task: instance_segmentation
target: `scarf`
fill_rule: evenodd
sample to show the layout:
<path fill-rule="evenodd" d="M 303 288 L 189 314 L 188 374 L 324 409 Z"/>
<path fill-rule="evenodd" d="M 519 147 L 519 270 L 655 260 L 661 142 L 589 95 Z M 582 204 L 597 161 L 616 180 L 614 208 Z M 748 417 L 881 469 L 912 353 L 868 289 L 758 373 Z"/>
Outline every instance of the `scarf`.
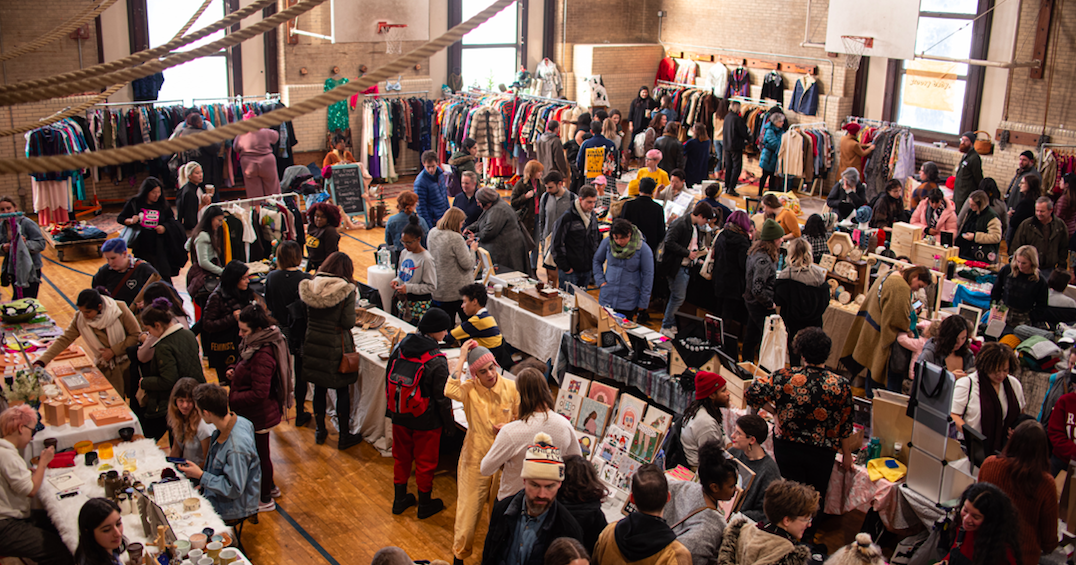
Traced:
<path fill-rule="evenodd" d="M 239 345 L 240 357 L 241 361 L 249 361 L 255 353 L 263 347 L 268 346 L 273 346 L 277 363 L 277 370 L 273 373 L 277 380 L 277 398 L 284 413 L 294 405 L 294 401 L 292 388 L 293 370 L 292 357 L 286 343 L 284 336 L 275 325 L 268 328 L 258 330 L 243 338 Z"/>
<path fill-rule="evenodd" d="M 978 372 L 978 383 L 980 390 L 981 430 L 985 437 L 985 448 L 988 455 L 1000 451 L 1007 439 L 1007 430 L 1013 428 L 1020 412 L 1019 405 L 1014 391 L 1008 377 L 1002 383 L 1008 406 L 1008 413 L 1002 418 L 1002 408 L 999 396 L 988 377 L 984 373 Z"/>
<path fill-rule="evenodd" d="M 632 226 L 632 233 L 630 238 L 628 244 L 622 247 L 618 245 L 614 239 L 610 237 L 610 245 L 613 257 L 617 259 L 630 259 L 640 248 L 642 244 L 642 237 L 641 233 L 637 227 Z"/>
<path fill-rule="evenodd" d="M 581 218 L 583 222 L 586 229 L 589 229 L 589 224 L 591 219 L 590 214 L 584 212 L 580 205 L 581 199 L 577 198 L 573 202 L 574 207 Z"/>
<path fill-rule="evenodd" d="M 109 297 L 102 296 L 102 305 L 100 313 L 92 320 L 87 320 L 81 313 L 76 316 L 76 324 L 81 336 L 85 341 L 96 365 L 101 366 L 100 349 L 109 348 L 121 343 L 126 339 L 127 335 L 121 319 L 123 312 L 115 300 Z M 126 355 L 113 357 L 107 364 L 107 369 L 113 369 L 118 364 L 122 363 L 128 359 Z M 94 330 L 103 330 L 108 338 L 108 344 L 102 344 Z"/>

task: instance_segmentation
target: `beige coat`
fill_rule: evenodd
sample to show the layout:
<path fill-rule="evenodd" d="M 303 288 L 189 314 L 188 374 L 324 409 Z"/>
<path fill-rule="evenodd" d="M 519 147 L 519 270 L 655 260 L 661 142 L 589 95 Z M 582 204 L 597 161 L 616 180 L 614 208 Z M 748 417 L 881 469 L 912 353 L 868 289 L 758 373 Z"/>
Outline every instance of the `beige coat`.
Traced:
<path fill-rule="evenodd" d="M 108 345 L 116 359 L 125 358 L 127 348 L 138 344 L 138 337 L 141 331 L 141 327 L 133 314 L 124 302 L 116 300 L 121 312 L 120 320 L 127 335 L 123 342 Z M 39 360 L 42 364 L 46 365 L 75 341 L 81 335 L 77 325 L 82 313 L 76 313 L 62 335 L 51 344 Z M 123 362 L 115 364 L 112 368 L 104 367 L 98 367 L 107 379 L 121 396 L 125 396 L 125 383 L 130 363 L 126 358 Z M 93 329 L 98 340 L 103 344 L 109 344 L 108 336 L 104 330 Z M 91 352 L 85 352 L 92 357 Z"/>
<path fill-rule="evenodd" d="M 853 322 L 842 352 L 842 358 L 852 354 L 854 360 L 870 370 L 872 379 L 878 383 L 885 383 L 891 346 L 896 340 L 898 334 L 909 331 L 910 327 L 911 301 L 911 288 L 898 271 L 894 271 L 884 279 L 877 280 L 867 291 L 865 300 Z"/>
<path fill-rule="evenodd" d="M 629 562 L 620 551 L 615 538 L 615 529 L 618 523 L 612 523 L 607 525 L 600 535 L 594 549 L 592 563 L 604 565 L 692 565 L 692 557 L 690 552 L 680 541 L 674 541 L 664 548 L 648 558 L 639 561 Z"/>

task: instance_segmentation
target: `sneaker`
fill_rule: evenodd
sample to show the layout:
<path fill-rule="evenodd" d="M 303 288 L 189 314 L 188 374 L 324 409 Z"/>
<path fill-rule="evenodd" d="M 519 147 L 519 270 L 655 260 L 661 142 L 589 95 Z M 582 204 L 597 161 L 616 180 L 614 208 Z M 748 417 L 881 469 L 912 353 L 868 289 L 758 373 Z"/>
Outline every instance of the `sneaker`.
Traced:
<path fill-rule="evenodd" d="M 280 491 L 279 487 L 274 486 L 270 493 L 271 498 L 275 499 L 281 497 L 282 495 L 281 491 Z"/>
<path fill-rule="evenodd" d="M 274 501 L 270 500 L 269 502 L 263 502 L 259 503 L 258 510 L 259 513 L 264 512 L 270 512 L 276 510 L 276 505 Z"/>
<path fill-rule="evenodd" d="M 671 327 L 667 328 L 661 328 L 660 333 L 670 339 L 674 339 L 676 335 L 677 331 L 677 327 Z"/>

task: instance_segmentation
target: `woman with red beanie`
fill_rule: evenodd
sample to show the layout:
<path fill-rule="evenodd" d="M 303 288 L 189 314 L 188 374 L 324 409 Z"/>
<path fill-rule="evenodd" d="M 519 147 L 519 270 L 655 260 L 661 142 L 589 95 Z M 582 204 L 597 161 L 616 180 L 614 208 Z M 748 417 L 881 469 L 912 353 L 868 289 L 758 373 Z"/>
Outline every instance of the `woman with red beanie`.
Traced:
<path fill-rule="evenodd" d="M 684 412 L 681 440 L 681 444 L 689 467 L 694 471 L 698 466 L 698 450 L 703 444 L 712 439 L 717 439 L 723 447 L 727 442 L 723 426 L 721 408 L 727 408 L 730 396 L 725 379 L 717 373 L 701 371 L 695 375 L 695 399 Z"/>

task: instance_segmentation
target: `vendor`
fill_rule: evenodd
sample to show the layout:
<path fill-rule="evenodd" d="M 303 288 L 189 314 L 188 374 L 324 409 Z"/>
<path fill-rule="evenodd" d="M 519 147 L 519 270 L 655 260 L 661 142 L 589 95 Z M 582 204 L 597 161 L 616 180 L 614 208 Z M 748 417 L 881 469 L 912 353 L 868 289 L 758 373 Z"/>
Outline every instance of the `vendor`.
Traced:
<path fill-rule="evenodd" d="M 924 361 L 946 369 L 954 374 L 958 379 L 976 370 L 974 356 L 970 350 L 969 345 L 968 321 L 960 315 L 951 315 L 941 322 L 935 336 L 926 341 L 916 362 Z"/>
<path fill-rule="evenodd" d="M 655 193 L 661 193 L 670 183 L 670 178 L 667 172 L 659 168 L 658 165 L 662 159 L 662 151 L 655 149 L 651 149 L 645 153 L 644 162 L 645 166 L 637 171 L 636 179 L 629 182 L 627 189 L 628 196 L 634 197 L 639 195 L 639 182 L 644 178 L 652 178 L 656 184 Z"/>
<path fill-rule="evenodd" d="M 128 251 L 127 245 L 123 238 L 117 238 L 106 240 L 100 249 L 107 263 L 101 266 L 93 277 L 91 286 L 96 289 L 103 287 L 113 299 L 122 301 L 129 306 L 141 301 L 142 288 L 151 283 L 162 279 L 150 263 L 133 257 Z"/>
<path fill-rule="evenodd" d="M 944 194 L 940 189 L 936 188 L 926 193 L 915 208 L 910 223 L 923 229 L 924 235 L 938 236 L 942 232 L 956 233 L 957 227 L 957 218 L 954 204 Z"/>
<path fill-rule="evenodd" d="M 105 498 L 91 498 L 84 503 L 78 514 L 79 543 L 75 553 L 76 562 L 80 565 L 115 565 L 123 562 L 120 558 L 127 548 L 120 508 L 113 500 Z"/>
<path fill-rule="evenodd" d="M 717 440 L 720 446 L 725 446 L 727 441 L 722 423 L 722 409 L 728 407 L 730 395 L 725 378 L 716 373 L 700 370 L 695 377 L 695 399 L 684 412 L 682 431 L 680 440 L 688 466 L 695 471 L 699 465 L 699 448 L 710 440 Z"/>
<path fill-rule="evenodd" d="M 956 243 L 960 250 L 959 256 L 964 259 L 993 263 L 998 262 L 1000 243 L 1002 236 L 1002 223 L 996 212 L 990 206 L 989 196 L 983 190 L 977 190 L 968 197 L 969 212 L 960 227 L 960 233 Z"/>
<path fill-rule="evenodd" d="M 1013 327 L 1029 323 L 1032 308 L 1048 306 L 1048 282 L 1040 275 L 1037 249 L 1030 245 L 1025 245 L 1016 249 L 1012 256 L 1012 262 L 1002 267 L 998 273 L 998 277 L 991 290 L 991 302 L 997 302 L 1008 307 L 1006 325 Z"/>
<path fill-rule="evenodd" d="M 37 467 L 32 472 L 27 466 L 22 454 L 26 447 L 32 440 L 39 417 L 27 404 L 10 407 L 0 415 L 0 511 L 0 554 L 9 557 L 30 558 L 40 565 L 72 565 L 72 559 L 67 547 L 58 535 L 44 510 L 31 510 L 31 500 L 36 497 L 43 483 L 47 467 L 55 455 L 55 447 L 47 447 L 40 454 Z"/>
<path fill-rule="evenodd" d="M 23 216 L 14 221 L 4 220 L 0 229 L 0 250 L 4 258 L 0 276 L 5 287 L 14 284 L 13 298 L 37 298 L 40 285 L 42 264 L 41 253 L 47 246 L 47 241 L 36 223 L 29 218 Z M 13 214 L 18 211 L 15 201 L 9 196 L 0 197 L 0 214 Z M 16 239 L 12 234 L 12 228 L 16 228 L 21 238 L 12 255 L 12 241 Z"/>
<path fill-rule="evenodd" d="M 831 189 L 827 196 L 826 205 L 831 211 L 836 212 L 841 220 L 849 216 L 858 208 L 866 204 L 866 185 L 860 181 L 860 173 L 856 168 L 848 167 L 843 172 L 840 179 Z"/>
<path fill-rule="evenodd" d="M 953 395 L 951 415 L 959 430 L 966 426 L 979 432 L 984 436 L 985 453 L 992 454 L 1003 448 L 1025 405 L 1025 398 L 1020 381 L 1011 375 L 1019 366 L 1016 355 L 1009 346 L 998 342 L 987 342 L 976 356 L 976 371 L 965 378 L 957 381 Z"/>

